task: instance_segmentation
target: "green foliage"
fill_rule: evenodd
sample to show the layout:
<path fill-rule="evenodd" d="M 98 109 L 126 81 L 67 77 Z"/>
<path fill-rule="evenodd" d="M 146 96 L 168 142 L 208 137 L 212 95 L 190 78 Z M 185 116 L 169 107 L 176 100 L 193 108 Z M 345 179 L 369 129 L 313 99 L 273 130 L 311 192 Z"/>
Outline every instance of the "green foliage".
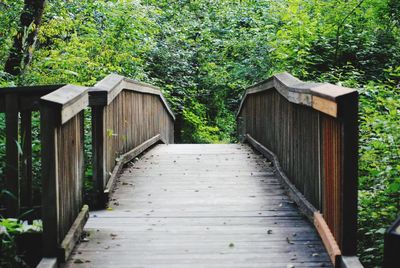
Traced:
<path fill-rule="evenodd" d="M 360 89 L 360 135 L 359 254 L 366 267 L 378 267 L 382 261 L 383 231 L 399 214 L 400 173 L 399 169 L 400 67 L 400 5 L 398 0 L 282 0 L 274 1 L 182 0 L 170 1 L 164 0 L 128 1 L 124 0 L 76 1 L 48 1 L 39 35 L 39 41 L 32 63 L 23 75 L 14 77 L 0 71 L 0 87 L 21 84 L 51 84 L 70 83 L 91 85 L 111 72 L 115 72 L 160 86 L 177 116 L 176 129 L 178 142 L 214 143 L 235 141 L 236 123 L 235 114 L 244 88 L 277 72 L 287 71 L 305 80 L 326 81 Z M 4 1 L 0 1 L 0 64 L 4 66 L 16 30 L 23 1 Z M 89 114 L 85 113 L 86 163 L 90 163 L 91 155 Z M 34 115 L 34 159 L 40 155 L 38 116 Z M 4 115 L 0 114 L 0 158 L 4 160 Z M 34 167 L 36 190 L 40 190 L 39 165 L 36 160 Z M 84 185 L 89 192 L 93 188 L 88 179 Z M 0 178 L 3 174 L 4 161 L 0 161 Z M 85 176 L 90 177 L 92 172 L 89 164 Z"/>
<path fill-rule="evenodd" d="M 32 224 L 28 224 L 26 221 L 22 221 L 17 219 L 9 218 L 0 218 L 0 244 L 1 254 L 0 263 L 1 267 L 26 267 L 26 266 L 22 258 L 18 255 L 17 251 L 16 240 L 16 236 L 26 233 L 40 233 L 43 229 L 41 220 L 34 220 Z"/>
<path fill-rule="evenodd" d="M 390 85 L 378 84 L 372 82 L 362 88 L 360 102 L 361 106 L 360 117 L 360 162 L 359 173 L 360 177 L 359 206 L 359 217 L 360 250 L 364 262 L 375 266 L 379 265 L 383 251 L 383 234 L 385 230 L 396 218 L 400 210 L 400 135 L 399 131 L 400 121 L 400 91 L 396 88 Z"/>
<path fill-rule="evenodd" d="M 157 29 L 152 21 L 152 8 L 146 8 L 137 1 L 49 1 L 44 20 L 39 32 L 39 46 L 35 54 L 35 60 L 28 72 L 22 79 L 21 83 L 28 84 L 43 83 L 47 84 L 56 83 L 75 83 L 87 85 L 92 85 L 97 81 L 110 73 L 115 72 L 142 80 L 146 78 L 143 70 L 144 64 L 144 54 L 151 49 L 153 42 L 152 37 Z"/>
<path fill-rule="evenodd" d="M 23 1 L 19 0 L 18 1 L 12 0 L 4 0 L 0 2 L 0 66 L 3 67 L 8 56 L 11 47 L 13 43 L 13 36 L 16 34 L 18 26 L 20 13 L 23 5 Z M 3 73 L 3 68 L 0 68 L 0 87 L 11 86 L 15 85 L 14 81 L 12 76 L 4 72 Z"/>
<path fill-rule="evenodd" d="M 219 141 L 219 137 L 218 134 L 219 130 L 217 127 L 213 127 L 207 126 L 206 110 L 205 106 L 198 103 L 194 103 L 189 109 L 183 109 L 183 116 L 185 124 L 182 133 L 184 140 L 189 140 L 193 139 L 197 143 L 215 143 Z"/>

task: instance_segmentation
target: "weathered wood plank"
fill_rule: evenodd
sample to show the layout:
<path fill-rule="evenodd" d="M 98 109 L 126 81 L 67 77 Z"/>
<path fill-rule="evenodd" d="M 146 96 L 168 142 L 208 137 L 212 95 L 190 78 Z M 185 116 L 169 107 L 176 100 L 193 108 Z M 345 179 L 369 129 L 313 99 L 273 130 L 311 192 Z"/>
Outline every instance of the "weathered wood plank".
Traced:
<path fill-rule="evenodd" d="M 58 124 L 64 124 L 79 113 L 88 106 L 89 102 L 88 95 L 88 88 L 78 86 L 70 85 L 66 85 L 42 97 L 41 98 L 41 102 L 52 107 L 56 108 L 55 112 L 57 115 Z"/>
<path fill-rule="evenodd" d="M 109 195 L 113 188 L 116 179 L 118 174 L 119 174 L 125 164 L 155 144 L 160 141 L 160 137 L 159 133 L 158 135 L 154 136 L 130 151 L 118 157 L 117 164 L 116 164 L 110 177 L 104 190 L 104 194 L 106 195 L 105 200 L 109 200 Z"/>
<path fill-rule="evenodd" d="M 339 259 L 341 255 L 341 252 L 338 245 L 333 236 L 329 228 L 321 214 L 319 212 L 315 212 L 314 215 L 314 224 L 327 250 L 333 264 L 335 265 L 340 261 Z"/>
<path fill-rule="evenodd" d="M 61 262 L 65 262 L 69 257 L 76 244 L 79 240 L 82 234 L 84 226 L 86 223 L 89 217 L 89 208 L 86 204 L 80 212 L 71 227 L 61 244 Z"/>
<path fill-rule="evenodd" d="M 282 179 L 283 183 L 288 190 L 289 195 L 296 203 L 299 207 L 302 212 L 307 216 L 310 221 L 313 221 L 314 214 L 316 210 L 303 195 L 302 193 L 298 191 L 296 187 L 291 183 L 284 172 L 281 167 L 278 159 L 275 154 L 266 148 L 249 135 L 247 134 L 246 139 L 254 148 L 260 152 L 266 157 L 272 161 L 273 161 L 277 171 L 279 175 Z"/>
<path fill-rule="evenodd" d="M 337 117 L 338 112 L 337 103 L 333 101 L 324 99 L 320 97 L 316 96 L 313 96 L 312 99 L 312 103 L 313 101 L 312 107 L 317 110 L 329 115 L 333 117 Z"/>
<path fill-rule="evenodd" d="M 257 147 L 263 146 L 272 152 L 280 162 L 277 169 L 285 173 L 286 181 L 292 184 L 310 205 L 310 212 L 317 210 L 321 212 L 343 254 L 350 256 L 356 254 L 357 242 L 357 191 L 358 111 L 358 94 L 356 90 L 328 84 L 305 83 L 286 73 L 273 76 L 274 77 L 248 88 L 243 99 L 237 115 L 238 124 L 246 126 L 241 128 L 241 136 L 248 134 L 257 142 Z M 314 213 L 308 213 L 310 220 Z"/>
<path fill-rule="evenodd" d="M 41 122 L 41 137 L 42 149 L 41 153 L 42 159 L 42 191 L 47 194 L 42 195 L 42 210 L 43 232 L 43 253 L 45 257 L 52 257 L 57 256 L 57 251 L 59 240 L 58 228 L 59 224 L 59 191 L 58 182 L 58 153 L 57 149 L 58 137 L 56 129 L 58 125 L 55 113 L 53 109 L 42 105 L 40 112 L 41 116 L 40 118 Z"/>
<path fill-rule="evenodd" d="M 93 167 L 93 180 L 96 193 L 96 200 L 97 202 L 96 207 L 104 207 L 108 199 L 104 196 L 104 188 L 106 184 L 107 174 L 106 175 L 105 142 L 106 137 L 105 132 L 105 115 L 103 106 L 92 106 L 92 145 L 93 155 L 92 159 Z"/>
<path fill-rule="evenodd" d="M 6 195 L 6 199 L 5 202 L 7 210 L 7 216 L 15 218 L 19 216 L 20 205 L 20 201 L 19 164 L 19 150 L 20 142 L 18 137 L 19 135 L 18 96 L 17 94 L 8 94 L 5 96 L 6 130 L 6 157 L 5 178 L 5 182 L 6 190 L 10 192 L 13 196 Z"/>
<path fill-rule="evenodd" d="M 274 267 L 285 267 L 290 264 L 296 267 L 310 267 L 319 266 L 332 267 L 327 253 L 316 231 L 282 190 L 279 179 L 266 161 L 256 163 L 251 160 L 258 157 L 248 146 L 234 145 L 161 145 L 156 146 L 124 169 L 115 184 L 115 189 L 107 210 L 92 212 L 85 229 L 89 235 L 89 242 L 78 244 L 65 267 L 85 266 L 108 267 L 112 266 L 121 267 L 188 267 Z M 238 157 L 222 154 L 225 150 L 234 152 L 240 151 L 242 155 L 238 162 Z M 252 171 L 258 176 L 251 176 Z M 142 174 L 138 178 L 137 171 Z M 184 173 L 192 174 L 187 177 Z"/>
<path fill-rule="evenodd" d="M 342 256 L 340 260 L 340 268 L 362 268 L 364 267 L 359 260 L 358 257 L 354 256 Z"/>
<path fill-rule="evenodd" d="M 173 120 L 175 120 L 175 116 L 168 104 L 166 100 L 162 94 L 160 89 L 154 86 L 115 74 L 111 74 L 99 82 L 92 88 L 90 90 L 90 106 L 102 106 L 109 105 L 120 93 L 124 89 L 141 93 L 155 95 L 159 97 L 164 107 Z"/>
<path fill-rule="evenodd" d="M 57 258 L 43 258 L 40 262 L 36 268 L 58 268 L 58 265 Z"/>
<path fill-rule="evenodd" d="M 23 201 L 25 206 L 30 207 L 34 204 L 32 198 L 33 198 L 32 181 L 32 111 L 25 111 L 21 113 L 21 128 L 22 150 L 21 173 L 21 180 L 24 184 L 25 188 L 23 192 Z"/>

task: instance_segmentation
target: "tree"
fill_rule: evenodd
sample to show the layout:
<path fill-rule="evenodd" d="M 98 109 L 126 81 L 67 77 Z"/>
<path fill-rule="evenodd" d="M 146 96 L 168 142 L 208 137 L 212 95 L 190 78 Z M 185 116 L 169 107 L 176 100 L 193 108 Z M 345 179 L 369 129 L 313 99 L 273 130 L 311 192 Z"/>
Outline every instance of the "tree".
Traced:
<path fill-rule="evenodd" d="M 45 0 L 25 0 L 23 9 L 20 18 L 20 26 L 18 31 L 14 38 L 14 42 L 13 46 L 10 51 L 10 53 L 5 65 L 5 71 L 10 74 L 14 75 L 18 75 L 22 73 L 25 68 L 30 62 L 32 58 L 32 54 L 35 47 L 39 27 L 41 23 L 43 15 L 45 3 Z"/>

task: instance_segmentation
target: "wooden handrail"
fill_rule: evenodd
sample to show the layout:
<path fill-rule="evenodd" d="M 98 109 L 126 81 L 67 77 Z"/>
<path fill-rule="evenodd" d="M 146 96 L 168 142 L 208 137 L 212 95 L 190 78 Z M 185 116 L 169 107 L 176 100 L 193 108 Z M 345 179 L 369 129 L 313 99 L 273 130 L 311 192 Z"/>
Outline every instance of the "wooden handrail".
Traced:
<path fill-rule="evenodd" d="M 275 89 L 277 91 L 291 103 L 304 105 L 334 117 L 340 117 L 345 116 L 346 107 L 343 107 L 344 99 L 351 97 L 358 96 L 357 90 L 338 86 L 327 83 L 320 83 L 304 82 L 285 72 L 286 73 L 277 74 L 266 80 L 249 87 L 246 91 L 243 97 L 238 110 L 237 115 L 239 115 L 248 96 L 254 94 L 269 90 Z"/>
<path fill-rule="evenodd" d="M 175 116 L 168 104 L 168 103 L 161 92 L 160 88 L 154 86 L 146 83 L 141 82 L 115 74 L 110 74 L 90 89 L 90 96 L 91 94 L 90 103 L 91 106 L 96 106 L 109 105 L 116 96 L 123 90 L 128 90 L 143 93 L 157 95 L 161 100 L 165 108 L 173 119 L 175 121 Z"/>
<path fill-rule="evenodd" d="M 84 119 L 83 110 L 90 105 L 92 110 L 93 176 L 96 188 L 101 193 L 98 197 L 100 203 L 104 205 L 111 190 L 117 174 L 126 163 L 157 142 L 174 143 L 174 123 L 175 117 L 159 88 L 114 74 L 108 76 L 91 88 L 69 85 L 54 85 L 0 89 L 0 111 L 6 114 L 7 139 L 6 143 L 7 151 L 6 187 L 16 196 L 16 200 L 9 198 L 5 207 L 8 216 L 15 217 L 19 215 L 20 199 L 19 177 L 27 177 L 27 184 L 32 184 L 32 161 L 31 113 L 36 110 L 40 110 L 42 188 L 42 211 L 44 247 L 43 252 L 45 257 L 57 257 L 61 262 L 69 256 L 88 217 L 88 207 L 83 205 L 84 155 Z M 20 158 L 18 143 L 23 139 L 18 136 L 24 137 L 22 162 Z M 21 113 L 21 127 L 19 120 Z"/>
<path fill-rule="evenodd" d="M 66 85 L 40 98 L 43 105 L 48 105 L 53 107 L 58 116 L 57 120 L 59 124 L 63 124 L 69 120 L 88 106 L 89 102 L 88 93 L 88 88 L 78 86 L 70 85 Z"/>
<path fill-rule="evenodd" d="M 32 112 L 39 110 L 39 104 L 41 96 L 51 93 L 64 85 L 44 85 L 42 86 L 28 86 L 18 87 L 0 88 L 0 113 L 5 113 L 6 127 L 6 157 L 5 180 L 5 186 L 8 191 L 12 193 L 15 198 L 7 196 L 4 198 L 6 211 L 4 215 L 11 217 L 18 217 L 20 213 L 20 203 L 23 196 L 24 206 L 29 207 L 33 207 L 32 184 Z"/>
<path fill-rule="evenodd" d="M 41 122 L 42 168 L 42 193 L 43 249 L 44 257 L 57 257 L 61 260 L 66 259 L 72 251 L 73 246 L 79 237 L 83 225 L 88 217 L 88 209 L 83 209 L 84 157 L 84 120 L 83 111 L 88 105 L 88 88 L 67 85 L 41 98 L 40 109 Z"/>
<path fill-rule="evenodd" d="M 275 164 L 293 198 L 316 226 L 327 247 L 331 249 L 331 258 L 333 262 L 339 262 L 337 258 L 340 254 L 348 256 L 356 255 L 357 240 L 356 236 L 357 232 L 358 144 L 358 94 L 356 90 L 325 83 L 315 83 L 303 82 L 287 73 L 281 73 L 248 88 L 243 97 L 237 114 L 238 128 L 239 134 L 267 157 L 271 159 Z M 338 252 L 336 243 L 340 249 Z"/>
<path fill-rule="evenodd" d="M 9 94 L 15 94 L 26 95 L 24 94 L 33 95 L 43 95 L 48 94 L 66 85 L 64 84 L 57 84 L 55 85 L 44 85 L 28 86 L 8 87 L 0 88 L 0 98 L 2 95 Z"/>
<path fill-rule="evenodd" d="M 97 190 L 97 199 L 100 207 L 105 206 L 107 202 L 117 174 L 124 164 L 132 159 L 144 150 L 158 142 L 173 143 L 174 122 L 175 117 L 159 88 L 115 74 L 111 74 L 96 84 L 89 92 L 90 96 L 89 103 L 92 108 L 93 158 L 93 172 L 94 184 Z"/>

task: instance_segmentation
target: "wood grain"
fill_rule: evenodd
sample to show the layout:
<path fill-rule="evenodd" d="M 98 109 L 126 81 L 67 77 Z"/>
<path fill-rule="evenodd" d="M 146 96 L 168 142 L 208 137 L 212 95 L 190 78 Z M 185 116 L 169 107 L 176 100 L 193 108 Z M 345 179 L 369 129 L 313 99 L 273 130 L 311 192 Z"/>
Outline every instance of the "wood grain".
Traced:
<path fill-rule="evenodd" d="M 357 208 L 358 124 L 358 94 L 356 90 L 328 84 L 307 83 L 299 80 L 287 73 L 282 73 L 247 89 L 237 115 L 239 134 L 240 139 L 251 136 L 257 144 L 258 149 L 263 147 L 275 155 L 279 163 L 279 167 L 286 176 L 288 180 L 314 208 L 307 211 L 320 211 L 325 219 L 343 254 L 350 256 L 356 254 L 357 244 Z M 312 218 L 313 213 L 305 214 Z"/>
<path fill-rule="evenodd" d="M 20 143 L 18 135 L 19 131 L 18 95 L 14 94 L 7 94 L 5 97 L 5 108 L 6 114 L 5 118 L 6 122 L 6 156 L 5 179 L 5 184 L 6 188 L 13 196 L 6 195 L 5 201 L 7 210 L 7 217 L 17 218 L 19 216 L 20 204 L 20 186 L 19 179 L 20 181 L 19 172 L 19 152 L 18 147 Z"/>
<path fill-rule="evenodd" d="M 96 85 L 96 88 L 90 89 L 90 98 L 89 102 L 93 109 L 93 148 L 94 156 L 93 160 L 94 172 L 94 180 L 99 199 L 99 205 L 102 206 L 108 201 L 108 196 L 114 183 L 115 178 L 124 164 L 137 154 L 148 148 L 156 142 L 161 141 L 168 144 L 174 142 L 174 117 L 160 91 L 156 88 L 152 86 L 125 78 L 114 74 L 107 77 Z"/>
<path fill-rule="evenodd" d="M 293 202 L 285 194 L 279 179 L 268 161 L 260 155 L 256 154 L 246 145 L 169 145 L 159 144 L 124 169 L 116 184 L 108 210 L 93 211 L 85 228 L 89 235 L 89 241 L 80 243 L 75 249 L 65 267 L 284 267 L 292 263 L 296 267 L 314 267 L 318 266 L 331 267 L 329 257 L 311 223 L 306 220 Z"/>

